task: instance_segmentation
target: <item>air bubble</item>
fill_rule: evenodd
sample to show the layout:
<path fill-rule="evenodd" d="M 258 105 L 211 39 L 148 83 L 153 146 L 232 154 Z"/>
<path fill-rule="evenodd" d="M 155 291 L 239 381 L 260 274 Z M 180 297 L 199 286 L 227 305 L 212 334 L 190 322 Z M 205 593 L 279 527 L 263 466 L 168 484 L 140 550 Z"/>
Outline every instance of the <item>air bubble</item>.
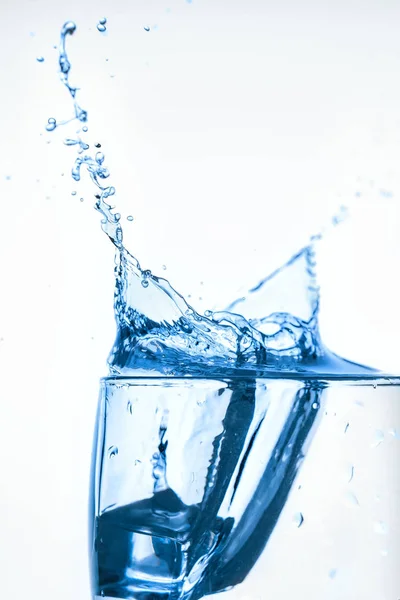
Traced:
<path fill-rule="evenodd" d="M 118 447 L 114 446 L 110 446 L 108 450 L 108 456 L 110 459 L 116 457 L 118 454 Z"/>

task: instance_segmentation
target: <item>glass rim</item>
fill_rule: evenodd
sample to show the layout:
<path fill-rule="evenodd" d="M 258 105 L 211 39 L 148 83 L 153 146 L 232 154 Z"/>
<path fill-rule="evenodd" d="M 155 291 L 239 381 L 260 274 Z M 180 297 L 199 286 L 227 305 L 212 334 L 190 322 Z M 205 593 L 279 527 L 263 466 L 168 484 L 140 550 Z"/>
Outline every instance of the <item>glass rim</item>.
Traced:
<path fill-rule="evenodd" d="M 101 384 L 108 385 L 116 384 L 129 385 L 135 385 L 135 383 L 152 383 L 163 382 L 190 383 L 203 381 L 216 382 L 244 381 L 255 380 L 257 381 L 266 380 L 310 381 L 324 383 L 334 383 L 339 384 L 343 382 L 349 385 L 353 385 L 400 386 L 400 376 L 378 372 L 374 373 L 365 373 L 361 375 L 334 373 L 333 374 L 278 371 L 280 372 L 260 373 L 226 374 L 218 373 L 207 375 L 198 376 L 188 375 L 164 375 L 160 374 L 154 375 L 135 374 L 115 375 L 108 375 L 100 378 Z"/>

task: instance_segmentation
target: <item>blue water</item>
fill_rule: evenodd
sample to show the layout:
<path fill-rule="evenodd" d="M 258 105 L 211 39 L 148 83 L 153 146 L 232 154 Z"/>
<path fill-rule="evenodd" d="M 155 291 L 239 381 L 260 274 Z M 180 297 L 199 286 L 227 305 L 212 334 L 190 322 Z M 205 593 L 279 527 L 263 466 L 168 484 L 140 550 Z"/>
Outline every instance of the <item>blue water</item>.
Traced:
<path fill-rule="evenodd" d="M 95 487 L 109 486 L 114 496 L 103 506 L 93 504 L 93 583 L 95 595 L 118 598 L 163 599 L 197 598 L 226 589 L 244 581 L 263 551 L 284 507 L 298 469 L 306 453 L 306 446 L 321 412 L 323 390 L 330 379 L 364 380 L 378 376 L 375 370 L 346 361 L 328 350 L 321 339 L 318 324 L 320 297 L 316 274 L 316 253 L 322 233 L 316 235 L 281 267 L 258 282 L 242 297 L 235 299 L 223 310 L 198 313 L 168 280 L 142 268 L 139 262 L 124 245 L 121 216 L 110 202 L 115 199 L 116 188 L 106 183 L 110 175 L 102 152 L 82 139 L 87 131 L 88 112 L 77 103 L 77 89 L 69 85 L 70 66 L 66 47 L 67 38 L 76 32 L 76 24 L 68 21 L 61 30 L 59 62 L 61 81 L 73 100 L 74 117 L 58 122 L 55 117 L 49 118 L 46 129 L 50 132 L 72 120 L 83 124 L 76 137 L 65 139 L 64 143 L 78 149 L 71 174 L 76 183 L 86 171 L 95 185 L 95 208 L 101 215 L 102 229 L 114 245 L 116 256 L 115 316 L 117 329 L 116 339 L 108 359 L 109 374 L 117 383 L 120 377 L 160 377 L 169 390 L 168 381 L 191 377 L 194 388 L 210 382 L 203 402 L 208 412 L 201 415 L 208 428 L 203 429 L 202 421 L 192 429 L 208 436 L 207 475 L 202 495 L 196 501 L 185 503 L 167 478 L 172 468 L 169 461 L 170 424 L 185 407 L 176 408 L 180 401 L 175 397 L 161 411 L 160 388 L 154 389 L 146 402 L 158 406 L 153 415 L 160 415 L 157 438 L 145 457 L 154 488 L 135 501 L 121 501 L 119 494 L 126 477 L 131 477 L 132 462 L 108 479 L 109 462 L 124 461 L 123 454 L 115 442 L 132 412 L 141 421 L 146 409 L 134 408 L 132 397 L 123 398 L 124 410 L 120 413 L 120 391 L 102 395 L 99 419 L 111 419 L 114 441 L 100 428 L 96 438 L 97 456 L 94 467 Z M 291 397 L 291 411 L 281 424 L 273 450 L 241 514 L 235 515 L 235 495 L 240 491 L 253 446 L 262 431 L 268 404 L 280 399 L 266 391 L 265 379 L 285 382 Z M 332 226 L 337 226 L 345 212 L 343 208 L 332 218 Z M 230 492 L 229 510 L 222 516 L 221 507 Z M 105 32 L 107 20 L 103 17 L 96 27 L 101 32 Z M 184 438 L 191 433 L 189 428 L 179 434 Z M 222 392 L 212 389 L 216 381 Z M 218 412 L 225 401 L 223 413 Z"/>

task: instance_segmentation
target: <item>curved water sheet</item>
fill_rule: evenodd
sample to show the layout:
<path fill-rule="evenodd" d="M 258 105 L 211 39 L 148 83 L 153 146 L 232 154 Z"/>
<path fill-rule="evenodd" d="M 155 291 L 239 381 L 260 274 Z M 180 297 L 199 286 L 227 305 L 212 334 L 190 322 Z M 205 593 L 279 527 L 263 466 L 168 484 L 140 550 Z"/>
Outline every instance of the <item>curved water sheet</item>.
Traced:
<path fill-rule="evenodd" d="M 90 147 L 79 138 L 66 139 L 65 144 L 78 147 L 78 153 L 72 172 L 75 182 L 80 180 L 82 169 L 86 169 L 97 188 L 95 208 L 102 214 L 102 227 L 116 248 L 116 267 L 115 314 L 117 326 L 117 336 L 109 358 L 110 373 L 114 375 L 146 375 L 151 371 L 154 375 L 171 376 L 227 376 L 251 374 L 258 377 L 281 372 L 333 375 L 367 373 L 373 371 L 340 359 L 326 349 L 321 341 L 318 327 L 319 293 L 316 278 L 315 248 L 322 234 L 312 237 L 310 243 L 289 259 L 287 263 L 257 283 L 246 295 L 235 300 L 224 310 L 199 314 L 172 286 L 169 281 L 142 269 L 138 261 L 124 245 L 120 215 L 109 202 L 116 192 L 115 187 L 105 183 L 110 174 L 104 163 L 105 158 L 103 152 L 87 153 Z M 71 67 L 66 50 L 66 38 L 75 32 L 76 24 L 68 22 L 62 27 L 59 59 L 61 80 L 73 99 L 75 119 L 87 123 L 88 113 L 78 105 L 76 98 L 77 88 L 70 86 L 69 77 Z M 53 117 L 46 128 L 53 131 L 58 125 Z M 238 285 L 241 279 L 238 270 Z"/>

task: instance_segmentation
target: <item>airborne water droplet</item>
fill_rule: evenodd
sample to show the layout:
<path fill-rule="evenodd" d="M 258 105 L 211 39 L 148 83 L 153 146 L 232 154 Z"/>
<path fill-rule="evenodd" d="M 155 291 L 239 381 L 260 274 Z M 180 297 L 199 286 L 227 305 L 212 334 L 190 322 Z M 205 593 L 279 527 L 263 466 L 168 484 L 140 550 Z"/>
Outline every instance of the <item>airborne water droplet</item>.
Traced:
<path fill-rule="evenodd" d="M 52 118 L 50 118 L 48 119 L 48 123 L 46 126 L 46 130 L 50 132 L 51 131 L 52 131 L 56 128 L 57 124 L 56 123 L 56 119 Z"/>
<path fill-rule="evenodd" d="M 382 521 L 377 521 L 375 522 L 374 523 L 374 532 L 381 535 L 385 535 L 387 532 L 387 528 L 386 524 Z"/>
<path fill-rule="evenodd" d="M 110 446 L 108 450 L 108 456 L 110 459 L 113 458 L 118 455 L 118 447 L 114 446 Z"/>
<path fill-rule="evenodd" d="M 375 448 L 381 444 L 384 440 L 384 432 L 381 430 L 376 430 L 375 433 L 374 438 L 375 438 L 371 445 L 372 448 Z"/>
<path fill-rule="evenodd" d="M 36 58 L 37 62 L 42 63 L 43 63 L 45 59 L 44 58 L 43 56 L 39 56 Z"/>
<path fill-rule="evenodd" d="M 97 25 L 97 27 L 98 31 L 102 33 L 106 31 L 106 26 L 103 24 L 99 22 Z"/>
<path fill-rule="evenodd" d="M 128 221 L 133 221 L 134 220 L 132 215 L 128 215 L 127 218 Z"/>
<path fill-rule="evenodd" d="M 345 502 L 348 506 L 353 507 L 357 507 L 359 506 L 359 502 L 357 498 L 353 492 L 347 492 L 345 495 Z"/>
<path fill-rule="evenodd" d="M 330 579 L 334 579 L 335 578 L 337 573 L 337 569 L 333 568 L 335 569 L 331 569 L 328 574 Z"/>
<path fill-rule="evenodd" d="M 150 27 L 148 26 L 144 26 L 144 30 L 147 32 L 151 31 L 150 30 Z"/>
<path fill-rule="evenodd" d="M 128 400 L 127 406 L 127 410 L 132 416 L 133 410 L 132 402 Z"/>
<path fill-rule="evenodd" d="M 76 196 L 77 192 L 76 191 L 72 191 L 71 194 L 72 196 Z"/>
<path fill-rule="evenodd" d="M 297 528 L 300 528 L 302 525 L 304 521 L 303 513 L 299 512 L 294 514 L 292 521 Z"/>

